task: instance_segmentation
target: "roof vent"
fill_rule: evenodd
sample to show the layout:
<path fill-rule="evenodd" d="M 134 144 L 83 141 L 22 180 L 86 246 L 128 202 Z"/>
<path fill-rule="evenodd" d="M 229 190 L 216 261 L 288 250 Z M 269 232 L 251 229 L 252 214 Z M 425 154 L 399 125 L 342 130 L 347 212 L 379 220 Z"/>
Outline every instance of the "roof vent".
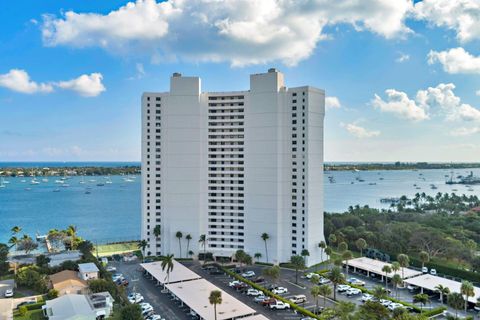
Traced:
<path fill-rule="evenodd" d="M 172 76 L 175 77 L 181 77 L 182 76 L 181 73 L 175 72 L 175 74 L 174 72 Z"/>
<path fill-rule="evenodd" d="M 270 68 L 269 70 L 268 68 L 268 73 L 274 73 L 279 71 L 275 68 Z"/>

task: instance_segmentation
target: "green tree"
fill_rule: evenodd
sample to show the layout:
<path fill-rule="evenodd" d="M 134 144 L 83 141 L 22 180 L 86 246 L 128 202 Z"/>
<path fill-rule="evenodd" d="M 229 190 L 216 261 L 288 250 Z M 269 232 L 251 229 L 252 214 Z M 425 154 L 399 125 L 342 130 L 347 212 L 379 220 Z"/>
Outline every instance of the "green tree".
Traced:
<path fill-rule="evenodd" d="M 391 279 L 391 281 L 394 287 L 395 291 L 395 296 L 398 297 L 398 287 L 402 282 L 403 281 L 400 275 L 396 273 L 395 273 Z"/>
<path fill-rule="evenodd" d="M 146 240 L 141 240 L 137 245 L 137 246 L 141 251 L 143 256 L 145 256 L 145 250 L 148 244 Z"/>
<path fill-rule="evenodd" d="M 321 294 L 320 289 L 320 287 L 316 285 L 315 285 L 311 288 L 310 292 L 312 296 L 315 300 L 315 313 L 317 313 L 318 307 L 318 299 Z"/>
<path fill-rule="evenodd" d="M 329 261 L 331 261 L 332 257 L 332 255 L 333 251 L 331 247 L 326 247 L 324 251 L 325 251 L 325 254 L 329 257 Z"/>
<path fill-rule="evenodd" d="M 319 286 L 319 292 L 323 297 L 323 306 L 325 309 L 326 305 L 326 298 L 332 294 L 332 289 L 329 285 L 325 284 Z"/>
<path fill-rule="evenodd" d="M 12 235 L 14 235 L 19 234 L 22 229 L 22 228 L 18 226 L 13 226 L 15 227 L 12 227 L 11 231 Z"/>
<path fill-rule="evenodd" d="M 430 257 L 428 253 L 429 252 L 423 251 L 422 250 L 419 254 L 419 257 L 422 263 L 422 271 L 425 266 L 425 263 L 428 263 L 430 259 Z"/>
<path fill-rule="evenodd" d="M 254 257 L 256 261 L 259 261 L 262 256 L 262 254 L 258 252 L 254 254 Z"/>
<path fill-rule="evenodd" d="M 352 315 L 355 310 L 356 306 L 354 303 L 345 301 L 340 301 L 335 307 L 335 313 L 340 320 L 348 320 L 353 319 Z"/>
<path fill-rule="evenodd" d="M 357 248 L 360 252 L 361 256 L 363 256 L 363 250 L 367 248 L 367 243 L 365 239 L 361 238 L 358 238 L 355 243 Z"/>
<path fill-rule="evenodd" d="M 183 256 L 182 255 L 182 251 L 181 240 L 183 237 L 183 233 L 181 231 L 177 231 L 175 235 L 175 236 L 178 240 L 179 244 L 179 257 Z"/>
<path fill-rule="evenodd" d="M 275 265 L 276 266 L 269 267 L 264 269 L 263 271 L 263 275 L 266 277 L 271 279 L 273 283 L 276 283 L 280 277 L 280 272 L 281 270 L 279 266 Z"/>
<path fill-rule="evenodd" d="M 332 282 L 333 286 L 333 290 L 334 300 L 336 300 L 336 292 L 337 286 L 345 281 L 345 277 L 340 268 L 336 266 L 334 267 L 333 267 L 328 275 L 328 279 Z"/>
<path fill-rule="evenodd" d="M 468 281 L 462 281 L 460 292 L 465 298 L 464 304 L 465 312 L 467 312 L 468 300 L 469 297 L 474 297 L 475 295 L 474 287 L 472 283 Z"/>
<path fill-rule="evenodd" d="M 160 225 L 156 225 L 153 230 L 154 236 L 158 239 L 160 237 L 161 233 L 161 227 Z"/>
<path fill-rule="evenodd" d="M 37 248 L 38 248 L 38 243 L 34 241 L 31 237 L 25 234 L 19 241 L 17 245 L 17 249 L 25 251 L 25 255 L 26 253 L 28 256 L 29 253 Z"/>
<path fill-rule="evenodd" d="M 298 283 L 298 272 L 299 270 L 303 270 L 305 267 L 305 261 L 303 257 L 298 255 L 293 255 L 290 260 L 290 262 L 294 268 L 295 270 L 295 283 L 299 284 Z"/>
<path fill-rule="evenodd" d="M 10 248 L 15 247 L 16 250 L 18 250 L 17 246 L 18 246 L 19 241 L 17 237 L 16 236 L 13 236 L 9 239 L 8 243 L 11 245 Z"/>
<path fill-rule="evenodd" d="M 402 275 L 402 282 L 405 278 L 404 277 L 404 269 L 409 266 L 409 257 L 405 254 L 399 254 L 397 257 L 397 259 L 401 267 Z"/>
<path fill-rule="evenodd" d="M 383 266 L 381 271 L 385 273 L 385 287 L 388 291 L 388 274 L 392 272 L 392 268 L 387 264 L 386 264 Z"/>
<path fill-rule="evenodd" d="M 336 235 L 332 233 L 332 234 L 329 235 L 328 240 L 329 246 L 333 246 L 337 241 L 337 239 Z"/>
<path fill-rule="evenodd" d="M 112 296 L 116 296 L 116 288 L 113 282 L 105 280 L 106 279 L 94 279 L 88 281 L 88 286 L 92 293 L 97 293 L 104 292 L 108 291 Z"/>
<path fill-rule="evenodd" d="M 464 305 L 464 301 L 463 297 L 461 293 L 453 292 L 447 296 L 447 303 L 451 308 L 455 310 L 455 319 L 459 318 L 458 317 L 458 310 L 462 309 L 463 305 Z"/>
<path fill-rule="evenodd" d="M 246 255 L 247 255 L 245 251 L 241 249 L 240 249 L 235 252 L 234 257 L 237 262 L 240 263 L 241 268 L 246 259 Z"/>
<path fill-rule="evenodd" d="M 327 246 L 325 241 L 320 241 L 319 245 L 318 245 L 321 250 L 320 255 L 321 253 L 321 262 L 325 261 L 323 259 L 323 254 Z"/>
<path fill-rule="evenodd" d="M 353 255 L 351 251 L 349 250 L 347 250 L 342 253 L 342 258 L 345 262 L 346 266 L 346 273 L 348 277 L 349 267 L 349 259 L 350 261 L 353 257 Z"/>
<path fill-rule="evenodd" d="M 206 262 L 206 249 L 207 239 L 205 234 L 201 234 L 203 235 L 200 235 L 199 242 L 203 248 L 203 264 L 207 263 Z"/>
<path fill-rule="evenodd" d="M 423 310 L 423 306 L 427 304 L 429 301 L 429 297 L 427 294 L 423 294 L 421 293 L 413 296 L 413 299 L 414 303 L 420 303 L 420 307 L 422 313 Z"/>
<path fill-rule="evenodd" d="M 8 256 L 9 252 L 9 248 L 6 244 L 0 243 L 0 275 L 4 275 L 4 274 L 8 273 L 9 269 Z"/>
<path fill-rule="evenodd" d="M 120 320 L 143 320 L 144 318 L 142 314 L 141 308 L 140 305 L 136 304 L 129 304 L 125 306 L 120 310 Z"/>
<path fill-rule="evenodd" d="M 342 253 L 347 250 L 348 250 L 348 244 L 346 242 L 342 242 L 340 243 L 339 243 L 338 247 L 338 251 Z"/>
<path fill-rule="evenodd" d="M 59 294 L 58 290 L 54 289 L 50 289 L 47 293 L 46 297 L 48 301 L 49 300 L 54 299 L 58 297 L 59 295 Z"/>
<path fill-rule="evenodd" d="M 162 256 L 161 263 L 162 271 L 166 272 L 167 274 L 166 279 L 166 283 L 169 283 L 169 280 L 170 272 L 173 271 L 174 267 L 174 256 L 175 255 L 171 254 L 163 257 Z"/>
<path fill-rule="evenodd" d="M 444 297 L 448 296 L 449 292 L 450 294 L 450 289 L 447 287 L 440 284 L 435 287 L 435 291 L 439 293 L 440 295 L 440 300 L 443 305 L 444 302 Z"/>
<path fill-rule="evenodd" d="M 358 311 L 356 315 L 359 320 L 386 320 L 390 318 L 390 315 L 388 310 L 384 306 L 377 302 L 373 301 L 367 301 L 367 302 L 360 306 Z"/>
<path fill-rule="evenodd" d="M 217 305 L 221 304 L 222 302 L 222 292 L 219 290 L 214 290 L 210 292 L 209 301 L 210 304 L 214 306 L 214 319 L 217 320 Z"/>
<path fill-rule="evenodd" d="M 268 254 L 267 239 L 268 241 L 270 237 L 268 233 L 262 233 L 261 236 L 261 238 L 264 242 L 265 250 L 266 260 L 267 264 L 269 261 Z"/>
<path fill-rule="evenodd" d="M 384 299 L 388 296 L 388 293 L 385 288 L 379 285 L 378 285 L 374 287 L 372 291 L 372 294 L 377 300 Z"/>
<path fill-rule="evenodd" d="M 187 234 L 185 238 L 187 241 L 187 249 L 186 247 L 187 254 L 189 251 L 189 247 L 191 239 L 192 241 L 192 236 L 189 234 Z"/>
<path fill-rule="evenodd" d="M 71 250 L 75 250 L 77 246 L 77 232 L 78 230 L 76 226 L 74 225 L 69 225 L 67 228 L 66 232 L 65 232 L 66 234 L 69 238 L 69 245 Z"/>

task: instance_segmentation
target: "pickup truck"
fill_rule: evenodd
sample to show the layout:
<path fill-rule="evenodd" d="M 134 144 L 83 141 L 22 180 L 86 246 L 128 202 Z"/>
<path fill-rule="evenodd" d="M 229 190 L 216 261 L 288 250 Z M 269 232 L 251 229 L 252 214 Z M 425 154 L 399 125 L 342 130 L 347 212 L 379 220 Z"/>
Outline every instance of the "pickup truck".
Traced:
<path fill-rule="evenodd" d="M 290 305 L 287 303 L 282 302 L 277 300 L 275 303 L 271 304 L 270 305 L 270 309 L 281 310 L 290 309 Z"/>

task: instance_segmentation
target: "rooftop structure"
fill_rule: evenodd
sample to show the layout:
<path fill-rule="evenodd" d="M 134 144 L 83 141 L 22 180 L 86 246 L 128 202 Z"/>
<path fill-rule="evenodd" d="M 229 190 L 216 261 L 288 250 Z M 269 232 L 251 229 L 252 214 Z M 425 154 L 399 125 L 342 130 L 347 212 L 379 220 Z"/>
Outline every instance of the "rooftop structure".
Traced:
<path fill-rule="evenodd" d="M 160 260 L 157 262 L 143 263 L 139 265 L 154 278 L 158 282 L 162 284 L 179 282 L 192 280 L 202 278 L 200 276 L 183 265 L 175 260 L 173 260 L 173 269 L 170 273 L 167 280 L 167 274 L 162 268 Z"/>
<path fill-rule="evenodd" d="M 78 272 L 69 270 L 65 270 L 60 272 L 53 274 L 49 276 L 49 287 L 54 289 L 58 291 L 60 296 L 71 293 L 78 294 L 86 293 L 86 289 L 88 288 L 88 283 L 84 280 L 79 278 Z"/>
<path fill-rule="evenodd" d="M 371 259 L 366 257 L 359 257 L 361 258 L 356 258 L 348 261 L 349 268 L 360 269 L 366 271 L 370 273 L 374 273 L 382 276 L 382 277 L 386 274 L 381 269 L 386 265 L 391 266 L 391 264 L 383 261 Z M 401 274 L 403 273 L 405 279 L 417 276 L 422 274 L 423 272 L 407 268 L 402 269 L 397 273 Z M 387 277 L 390 278 L 396 273 L 392 272 L 387 274 Z M 342 262 L 346 265 L 346 260 Z"/>
<path fill-rule="evenodd" d="M 68 294 L 62 296 L 51 300 L 47 300 L 45 305 L 42 308 L 44 316 L 51 320 L 95 320 L 99 317 L 106 317 L 110 316 L 113 310 L 113 299 L 108 292 L 103 292 L 90 295 Z"/>

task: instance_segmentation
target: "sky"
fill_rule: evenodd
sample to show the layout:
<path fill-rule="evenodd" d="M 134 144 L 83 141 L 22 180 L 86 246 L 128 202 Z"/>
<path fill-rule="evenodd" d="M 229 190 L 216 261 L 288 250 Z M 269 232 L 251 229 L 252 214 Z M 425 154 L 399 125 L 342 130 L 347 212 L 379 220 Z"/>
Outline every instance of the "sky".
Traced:
<path fill-rule="evenodd" d="M 312 85 L 326 90 L 325 143 L 325 161 L 422 161 L 455 162 L 479 161 L 480 154 L 480 0 L 394 0 L 177 0 L 97 1 L 91 0 L 43 1 L 18 0 L 6 2 L 0 13 L 1 28 L 0 37 L 0 161 L 140 161 L 141 138 L 140 98 L 143 91 L 168 91 L 170 75 L 174 72 L 202 77 L 203 91 L 248 90 L 249 74 L 263 72 L 274 66 L 284 73 L 287 86 Z"/>

